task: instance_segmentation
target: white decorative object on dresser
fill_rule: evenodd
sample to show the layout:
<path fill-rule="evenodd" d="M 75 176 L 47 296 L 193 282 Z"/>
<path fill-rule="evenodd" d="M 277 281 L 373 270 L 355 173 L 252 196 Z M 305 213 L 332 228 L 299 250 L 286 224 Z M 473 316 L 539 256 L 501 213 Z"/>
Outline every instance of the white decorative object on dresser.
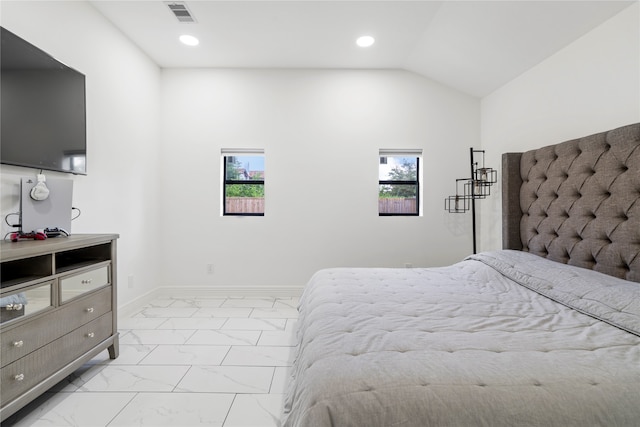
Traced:
<path fill-rule="evenodd" d="M 0 317 L 0 421 L 5 419 L 80 367 L 101 351 L 108 350 L 111 360 L 118 357 L 116 261 L 116 234 L 87 234 L 36 241 L 2 242 L 0 254 L 1 270 Z"/>

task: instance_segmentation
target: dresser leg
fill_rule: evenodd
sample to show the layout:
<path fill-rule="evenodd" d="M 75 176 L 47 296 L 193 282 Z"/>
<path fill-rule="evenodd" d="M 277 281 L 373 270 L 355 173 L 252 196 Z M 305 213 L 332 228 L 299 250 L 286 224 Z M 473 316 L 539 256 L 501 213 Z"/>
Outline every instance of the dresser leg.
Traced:
<path fill-rule="evenodd" d="M 116 359 L 119 355 L 119 338 L 117 335 L 112 345 L 108 347 L 108 350 L 110 359 Z"/>

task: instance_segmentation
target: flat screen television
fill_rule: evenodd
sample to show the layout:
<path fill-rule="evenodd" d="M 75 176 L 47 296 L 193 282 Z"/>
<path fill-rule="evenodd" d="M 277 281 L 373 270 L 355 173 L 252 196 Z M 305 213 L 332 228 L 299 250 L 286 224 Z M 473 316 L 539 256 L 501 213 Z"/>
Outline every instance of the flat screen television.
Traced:
<path fill-rule="evenodd" d="M 5 164 L 85 175 L 87 171 L 86 166 L 86 136 L 85 75 L 58 61 L 48 54 L 0 26 L 1 33 L 0 66 L 1 70 L 0 81 L 0 162 Z"/>

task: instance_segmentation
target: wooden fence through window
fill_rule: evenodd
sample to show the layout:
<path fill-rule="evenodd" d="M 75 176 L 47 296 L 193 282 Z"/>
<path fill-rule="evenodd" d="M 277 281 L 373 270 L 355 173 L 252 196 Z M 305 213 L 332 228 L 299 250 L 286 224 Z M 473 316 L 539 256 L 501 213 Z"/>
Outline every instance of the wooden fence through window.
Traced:
<path fill-rule="evenodd" d="M 264 213 L 264 208 L 265 198 L 237 197 L 226 197 L 226 213 L 232 214 L 245 213 Z M 416 213 L 416 198 L 379 198 L 379 213 L 390 214 L 409 214 Z"/>
<path fill-rule="evenodd" d="M 386 214 L 416 214 L 416 198 L 386 198 L 382 197 L 384 198 L 379 198 L 379 213 Z"/>
<path fill-rule="evenodd" d="M 225 202 L 226 202 L 225 212 L 229 214 L 248 213 L 264 213 L 264 198 L 240 197 L 227 197 Z"/>

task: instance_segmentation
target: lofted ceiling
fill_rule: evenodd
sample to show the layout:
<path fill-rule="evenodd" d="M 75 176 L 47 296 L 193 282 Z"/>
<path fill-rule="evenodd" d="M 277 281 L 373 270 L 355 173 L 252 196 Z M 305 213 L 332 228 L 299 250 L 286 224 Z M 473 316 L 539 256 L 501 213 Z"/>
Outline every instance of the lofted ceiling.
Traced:
<path fill-rule="evenodd" d="M 501 1 L 360 0 L 276 1 L 264 0 L 250 1 L 184 0 L 196 23 L 179 22 L 164 1 L 135 1 L 91 0 L 91 4 L 162 68 L 211 67 L 238 68 L 387 69 L 402 69 L 412 71 L 474 96 L 483 97 L 569 44 L 638 0 L 630 1 L 581 1 L 577 0 Z M 354 42 L 360 35 L 372 35 L 377 41 L 371 48 L 359 48 Z M 182 33 L 195 36 L 201 41 L 197 47 L 187 47 L 177 40 Z"/>

